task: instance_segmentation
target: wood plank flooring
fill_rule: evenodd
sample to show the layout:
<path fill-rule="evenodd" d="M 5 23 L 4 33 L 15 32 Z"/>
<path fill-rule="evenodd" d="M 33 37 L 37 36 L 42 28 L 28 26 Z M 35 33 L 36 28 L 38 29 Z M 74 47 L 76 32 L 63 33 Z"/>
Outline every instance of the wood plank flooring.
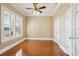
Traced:
<path fill-rule="evenodd" d="M 13 48 L 0 55 L 1 56 L 15 56 L 18 50 L 19 51 L 21 48 L 22 50 L 23 56 L 69 56 L 61 50 L 57 43 L 56 43 L 51 40 L 40 40 L 36 39 L 38 40 L 26 40 L 19 44 Z"/>

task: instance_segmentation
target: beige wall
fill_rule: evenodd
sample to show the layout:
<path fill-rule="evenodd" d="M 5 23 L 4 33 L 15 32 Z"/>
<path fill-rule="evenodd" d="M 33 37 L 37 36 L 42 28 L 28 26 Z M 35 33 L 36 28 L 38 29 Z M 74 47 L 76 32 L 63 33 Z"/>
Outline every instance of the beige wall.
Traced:
<path fill-rule="evenodd" d="M 31 16 L 27 17 L 27 28 L 26 26 L 27 30 L 26 28 L 27 32 L 27 38 L 51 38 L 52 36 L 52 17 L 50 16 Z"/>
<path fill-rule="evenodd" d="M 22 16 L 23 20 L 23 27 L 22 25 L 23 29 L 22 27 L 23 32 L 22 30 L 22 36 L 10 41 L 3 43 L 0 44 L 0 48 L 3 48 L 14 43 L 15 43 L 24 38 L 26 33 L 25 32 L 25 22 L 26 20 L 24 15 L 19 11 L 10 4 L 4 3 L 6 4 L 0 4 L 6 7 L 17 14 L 21 16 Z M 0 27 L 0 31 L 1 33 L 1 29 Z M 1 21 L 1 17 L 0 19 Z M 0 24 L 1 26 L 1 22 Z"/>

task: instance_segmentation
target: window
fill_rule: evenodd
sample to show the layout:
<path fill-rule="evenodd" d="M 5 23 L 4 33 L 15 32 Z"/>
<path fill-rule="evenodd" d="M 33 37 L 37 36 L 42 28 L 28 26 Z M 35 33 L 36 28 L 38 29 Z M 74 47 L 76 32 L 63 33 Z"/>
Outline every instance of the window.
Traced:
<path fill-rule="evenodd" d="M 6 38 L 10 36 L 10 27 L 11 29 L 10 22 L 10 13 L 6 11 L 4 11 L 3 15 L 4 13 L 3 17 L 4 15 L 3 20 L 3 25 L 4 31 L 3 29 L 4 33 L 4 37 Z"/>
<path fill-rule="evenodd" d="M 10 34 L 11 32 L 11 36 L 15 36 L 15 15 L 11 14 L 11 31 Z"/>
<path fill-rule="evenodd" d="M 21 34 L 21 24 L 20 26 L 21 22 L 21 18 L 18 16 L 17 15 L 16 19 L 15 23 L 16 21 L 15 28 L 16 36 L 20 34 Z"/>
<path fill-rule="evenodd" d="M 6 8 L 3 8 L 2 12 L 3 10 L 2 15 L 3 15 L 2 18 L 2 42 L 3 42 L 14 39 L 15 38 L 21 36 L 22 32 L 22 17 L 16 14 L 10 10 Z"/>

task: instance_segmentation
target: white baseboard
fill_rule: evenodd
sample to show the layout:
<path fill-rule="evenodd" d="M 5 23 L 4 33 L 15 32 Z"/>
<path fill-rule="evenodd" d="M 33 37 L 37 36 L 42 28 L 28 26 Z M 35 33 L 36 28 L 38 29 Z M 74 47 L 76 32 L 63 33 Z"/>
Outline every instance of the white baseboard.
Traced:
<path fill-rule="evenodd" d="M 62 50 L 67 54 L 69 55 L 69 54 L 63 46 L 57 41 L 53 39 L 53 41 L 57 43 Z"/>
<path fill-rule="evenodd" d="M 52 40 L 52 38 L 27 38 L 25 39 L 34 40 L 38 40 L 36 39 L 41 40 Z"/>
<path fill-rule="evenodd" d="M 25 38 L 15 43 L 4 48 L 0 50 L 0 54 L 1 54 L 7 51 L 15 46 L 20 43 L 24 41 L 25 40 L 27 40 Z"/>

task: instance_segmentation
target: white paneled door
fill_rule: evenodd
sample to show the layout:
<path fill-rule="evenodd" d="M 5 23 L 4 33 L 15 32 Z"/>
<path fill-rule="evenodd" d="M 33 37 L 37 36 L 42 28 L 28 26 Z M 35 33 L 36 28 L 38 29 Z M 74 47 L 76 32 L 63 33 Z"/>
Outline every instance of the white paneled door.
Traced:
<path fill-rule="evenodd" d="M 76 35 L 75 42 L 75 47 L 76 45 L 75 50 L 75 55 L 78 56 L 79 56 L 79 4 L 76 4 L 76 9 L 77 11 L 75 13 L 75 18 L 76 16 L 75 21 L 76 23 L 75 26 L 76 24 L 75 33 L 76 31 L 75 35 L 76 33 L 75 37 Z"/>
<path fill-rule="evenodd" d="M 66 30 L 65 32 L 66 38 L 65 36 L 66 40 L 65 38 L 66 42 L 66 50 L 69 55 L 72 55 L 73 50 L 72 45 L 73 45 L 72 36 L 72 17 L 71 13 L 72 15 L 71 8 L 70 8 L 66 11 L 65 20 L 66 24 L 65 22 L 66 26 L 65 27 Z"/>

